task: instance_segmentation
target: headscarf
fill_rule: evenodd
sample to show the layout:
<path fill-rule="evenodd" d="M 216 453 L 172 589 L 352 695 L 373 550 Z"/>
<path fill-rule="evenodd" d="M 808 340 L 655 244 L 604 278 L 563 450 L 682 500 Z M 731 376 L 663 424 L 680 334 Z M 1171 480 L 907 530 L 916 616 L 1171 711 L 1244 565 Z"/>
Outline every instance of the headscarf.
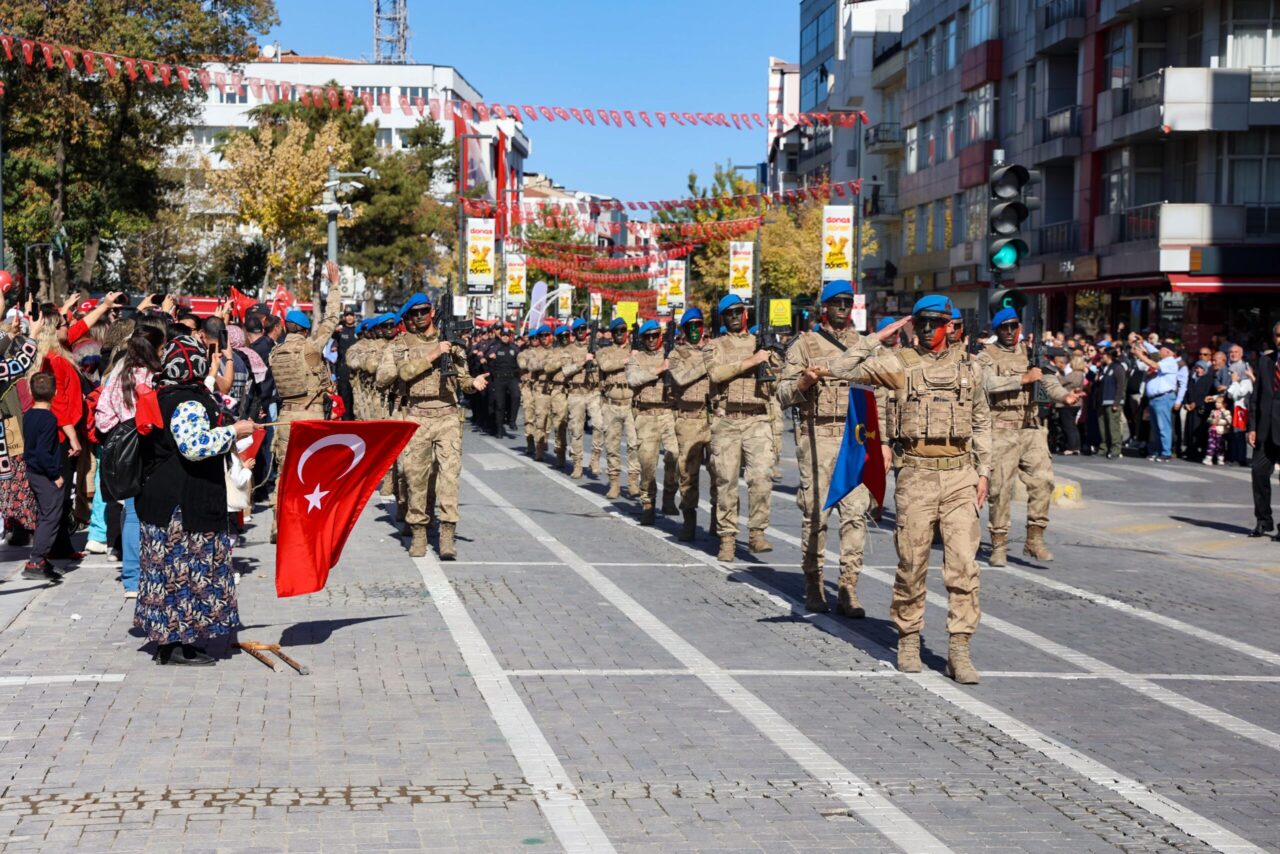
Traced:
<path fill-rule="evenodd" d="M 163 353 L 161 370 L 157 377 L 157 387 L 165 388 L 183 385 L 197 385 L 203 388 L 203 382 L 208 374 L 209 362 L 206 348 L 191 336 L 184 335 L 175 338 L 168 342 Z"/>
<path fill-rule="evenodd" d="M 267 367 L 265 363 L 257 352 L 247 346 L 245 330 L 237 325 L 227 326 L 227 340 L 230 347 L 244 356 L 249 365 L 255 381 L 261 383 L 266 378 Z"/>

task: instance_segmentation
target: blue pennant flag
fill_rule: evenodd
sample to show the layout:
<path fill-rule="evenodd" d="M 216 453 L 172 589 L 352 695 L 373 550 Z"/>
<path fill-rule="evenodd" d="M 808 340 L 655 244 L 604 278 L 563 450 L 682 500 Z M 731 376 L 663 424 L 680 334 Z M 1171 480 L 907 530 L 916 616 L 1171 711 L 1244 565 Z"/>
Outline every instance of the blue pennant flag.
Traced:
<path fill-rule="evenodd" d="M 860 386 L 851 386 L 849 390 L 849 405 L 842 445 L 834 467 L 823 510 L 829 510 L 860 485 L 865 485 L 879 505 L 883 507 L 886 484 L 886 475 L 878 426 L 878 415 L 874 394 L 870 389 Z"/>

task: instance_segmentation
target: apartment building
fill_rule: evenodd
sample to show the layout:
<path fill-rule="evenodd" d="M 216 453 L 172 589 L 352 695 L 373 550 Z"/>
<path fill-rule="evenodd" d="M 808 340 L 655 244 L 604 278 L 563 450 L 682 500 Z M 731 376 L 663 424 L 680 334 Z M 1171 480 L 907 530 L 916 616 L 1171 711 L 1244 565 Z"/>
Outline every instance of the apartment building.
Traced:
<path fill-rule="evenodd" d="M 1018 284 L 1041 297 L 1043 315 L 1051 328 L 1079 328 L 1098 336 L 1122 323 L 1202 341 L 1214 331 L 1254 339 L 1280 307 L 1280 279 L 1264 274 L 1280 265 L 1280 72 L 1280 1 L 1267 0 L 916 0 L 904 17 L 903 170 L 899 183 L 902 251 L 898 288 L 909 293 L 943 291 L 984 321 L 987 175 L 994 151 L 1042 172 L 1041 207 L 1031 215 L 1031 256 L 1016 276 Z"/>

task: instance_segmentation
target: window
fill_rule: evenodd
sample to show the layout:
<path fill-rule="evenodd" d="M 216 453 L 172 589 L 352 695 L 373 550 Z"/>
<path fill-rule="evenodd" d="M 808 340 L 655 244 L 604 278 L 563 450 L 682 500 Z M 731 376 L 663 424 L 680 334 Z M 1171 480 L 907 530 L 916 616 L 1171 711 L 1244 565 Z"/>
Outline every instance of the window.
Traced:
<path fill-rule="evenodd" d="M 1000 131 L 1002 136 L 1010 136 L 1017 125 L 1017 75 L 1013 74 L 1006 78 L 1003 89 L 1001 108 Z"/>
<path fill-rule="evenodd" d="M 819 15 L 817 22 L 818 26 L 817 39 L 817 50 L 819 54 L 833 47 L 835 39 L 836 19 L 836 8 L 834 4 Z"/>
<path fill-rule="evenodd" d="M 815 58 L 817 54 L 817 31 L 818 27 L 817 20 L 812 21 L 802 29 L 800 44 L 800 61 L 802 65 L 807 64 Z"/>
<path fill-rule="evenodd" d="M 973 0 L 970 6 L 968 25 L 968 47 L 975 47 L 995 37 L 995 13 L 994 0 Z"/>
<path fill-rule="evenodd" d="M 954 110 L 944 110 L 939 115 L 938 120 L 941 140 L 939 162 L 943 162 L 952 159 L 956 156 L 955 121 Z"/>
<path fill-rule="evenodd" d="M 390 96 L 391 90 L 391 86 L 356 86 L 352 88 L 354 98 L 358 101 L 363 97 L 364 93 L 371 93 L 375 104 L 380 104 L 383 95 Z"/>
<path fill-rule="evenodd" d="M 1163 146 L 1158 145 L 1133 146 L 1133 185 L 1132 202 L 1135 207 L 1165 201 L 1163 187 Z"/>
<path fill-rule="evenodd" d="M 807 65 L 835 44 L 836 6 L 832 5 L 819 14 L 816 18 L 803 27 L 801 32 L 800 59 L 801 65 Z"/>
<path fill-rule="evenodd" d="M 1025 123 L 1030 124 L 1036 119 L 1038 108 L 1038 64 L 1034 62 L 1026 68 L 1026 78 L 1028 87 L 1025 112 Z"/>
<path fill-rule="evenodd" d="M 958 246 L 964 243 L 967 235 L 966 218 L 967 213 L 964 193 L 956 193 L 951 202 L 951 211 L 953 219 L 951 226 L 951 234 L 948 241 L 949 246 Z"/>
<path fill-rule="evenodd" d="M 409 103 L 412 105 L 416 104 L 416 99 L 420 97 L 426 102 L 432 98 L 433 92 L 432 87 L 420 86 L 408 86 L 404 87 L 399 87 L 400 94 L 408 99 Z"/>
<path fill-rule="evenodd" d="M 1179 202 L 1190 204 L 1195 203 L 1197 196 L 1197 179 L 1199 147 L 1199 142 L 1195 137 L 1182 139 L 1178 161 L 1181 165 Z"/>
<path fill-rule="evenodd" d="M 926 72 L 931 79 L 941 72 L 939 33 L 935 30 L 931 30 L 924 36 L 924 47 L 926 67 Z"/>
<path fill-rule="evenodd" d="M 375 145 L 381 149 L 389 149 L 393 148 L 394 140 L 392 129 L 386 128 L 379 128 L 376 133 Z"/>
<path fill-rule="evenodd" d="M 930 119 L 924 119 L 919 123 L 920 143 L 920 161 L 918 165 L 918 169 L 924 169 L 935 164 L 936 160 L 936 142 L 934 134 L 934 122 Z"/>
<path fill-rule="evenodd" d="M 917 216 L 919 223 L 916 231 L 917 239 L 917 254 L 924 254 L 930 250 L 933 240 L 932 204 L 925 204 L 918 208 Z"/>
<path fill-rule="evenodd" d="M 922 63 L 922 43 L 918 40 L 911 43 L 907 49 L 907 89 L 919 86 L 924 80 L 924 73 Z"/>
<path fill-rule="evenodd" d="M 986 208 L 987 202 L 987 187 L 983 185 L 967 189 L 963 194 L 966 208 L 966 228 L 965 235 L 969 241 L 981 241 L 985 235 L 985 224 L 987 216 Z"/>
<path fill-rule="evenodd" d="M 1126 181 L 1129 168 L 1129 151 L 1126 147 L 1106 152 L 1103 167 L 1103 183 L 1105 190 L 1106 211 L 1110 214 L 1117 214 L 1129 207 L 1129 198 Z"/>
<path fill-rule="evenodd" d="M 1226 44 L 1225 54 L 1228 67 L 1239 68 L 1274 65 L 1280 65 L 1280 11 L 1275 0 L 1232 0 L 1229 21 L 1225 22 Z"/>
<path fill-rule="evenodd" d="M 903 227 L 902 231 L 903 239 L 903 256 L 911 256 L 916 254 L 917 212 L 915 208 L 908 208 L 903 213 Z"/>
<path fill-rule="evenodd" d="M 1132 73 L 1131 69 L 1133 46 L 1131 25 L 1126 24 L 1112 29 L 1106 36 L 1106 54 L 1104 58 L 1104 85 L 1111 89 L 1121 89 L 1129 85 Z"/>
<path fill-rule="evenodd" d="M 940 251 L 950 247 L 951 230 L 950 197 L 933 202 L 932 209 L 933 217 L 930 247 L 932 251 Z"/>
<path fill-rule="evenodd" d="M 1259 130 L 1233 134 L 1228 135 L 1227 160 L 1228 201 L 1233 204 L 1280 203 L 1280 132 Z"/>
<path fill-rule="evenodd" d="M 193 127 L 190 132 L 191 142 L 192 145 L 202 147 L 211 147 L 217 144 L 219 140 L 219 136 L 228 132 L 228 128 L 224 127 Z"/>
<path fill-rule="evenodd" d="M 964 141 L 966 145 L 994 138 L 993 128 L 994 84 L 988 83 L 970 92 L 964 105 L 965 115 Z"/>
<path fill-rule="evenodd" d="M 942 24 L 943 38 L 943 46 L 942 50 L 945 69 L 949 70 L 954 68 L 958 63 L 957 20 L 953 18 Z"/>
<path fill-rule="evenodd" d="M 242 86 L 236 87 L 228 83 L 226 89 L 218 91 L 218 99 L 221 104 L 247 104 L 249 101 L 249 95 L 246 87 Z"/>
<path fill-rule="evenodd" d="M 801 112 L 809 112 L 828 98 L 830 78 L 831 80 L 827 61 L 803 76 L 801 80 Z"/>
<path fill-rule="evenodd" d="M 918 128 L 915 126 L 909 126 L 905 132 L 905 158 L 907 174 L 913 174 L 917 171 L 918 157 Z"/>
<path fill-rule="evenodd" d="M 1188 13 L 1188 23 L 1187 52 L 1184 64 L 1189 67 L 1201 67 L 1204 61 L 1203 55 L 1203 10 L 1195 9 Z"/>

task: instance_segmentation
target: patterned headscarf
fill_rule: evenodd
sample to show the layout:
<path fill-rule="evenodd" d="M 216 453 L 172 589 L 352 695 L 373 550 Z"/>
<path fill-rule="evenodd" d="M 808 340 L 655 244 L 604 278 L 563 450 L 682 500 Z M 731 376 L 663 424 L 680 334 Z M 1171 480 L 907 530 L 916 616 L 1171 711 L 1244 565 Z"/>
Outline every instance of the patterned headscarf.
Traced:
<path fill-rule="evenodd" d="M 207 351 L 203 345 L 190 336 L 179 336 L 168 343 L 162 356 L 162 368 L 157 377 L 157 385 L 162 388 L 183 385 L 201 385 L 208 374 L 209 366 Z"/>
<path fill-rule="evenodd" d="M 248 362 L 255 381 L 260 383 L 266 378 L 267 366 L 259 354 L 247 346 L 245 330 L 237 325 L 231 325 L 227 327 L 228 343 L 229 347 L 243 355 Z"/>

